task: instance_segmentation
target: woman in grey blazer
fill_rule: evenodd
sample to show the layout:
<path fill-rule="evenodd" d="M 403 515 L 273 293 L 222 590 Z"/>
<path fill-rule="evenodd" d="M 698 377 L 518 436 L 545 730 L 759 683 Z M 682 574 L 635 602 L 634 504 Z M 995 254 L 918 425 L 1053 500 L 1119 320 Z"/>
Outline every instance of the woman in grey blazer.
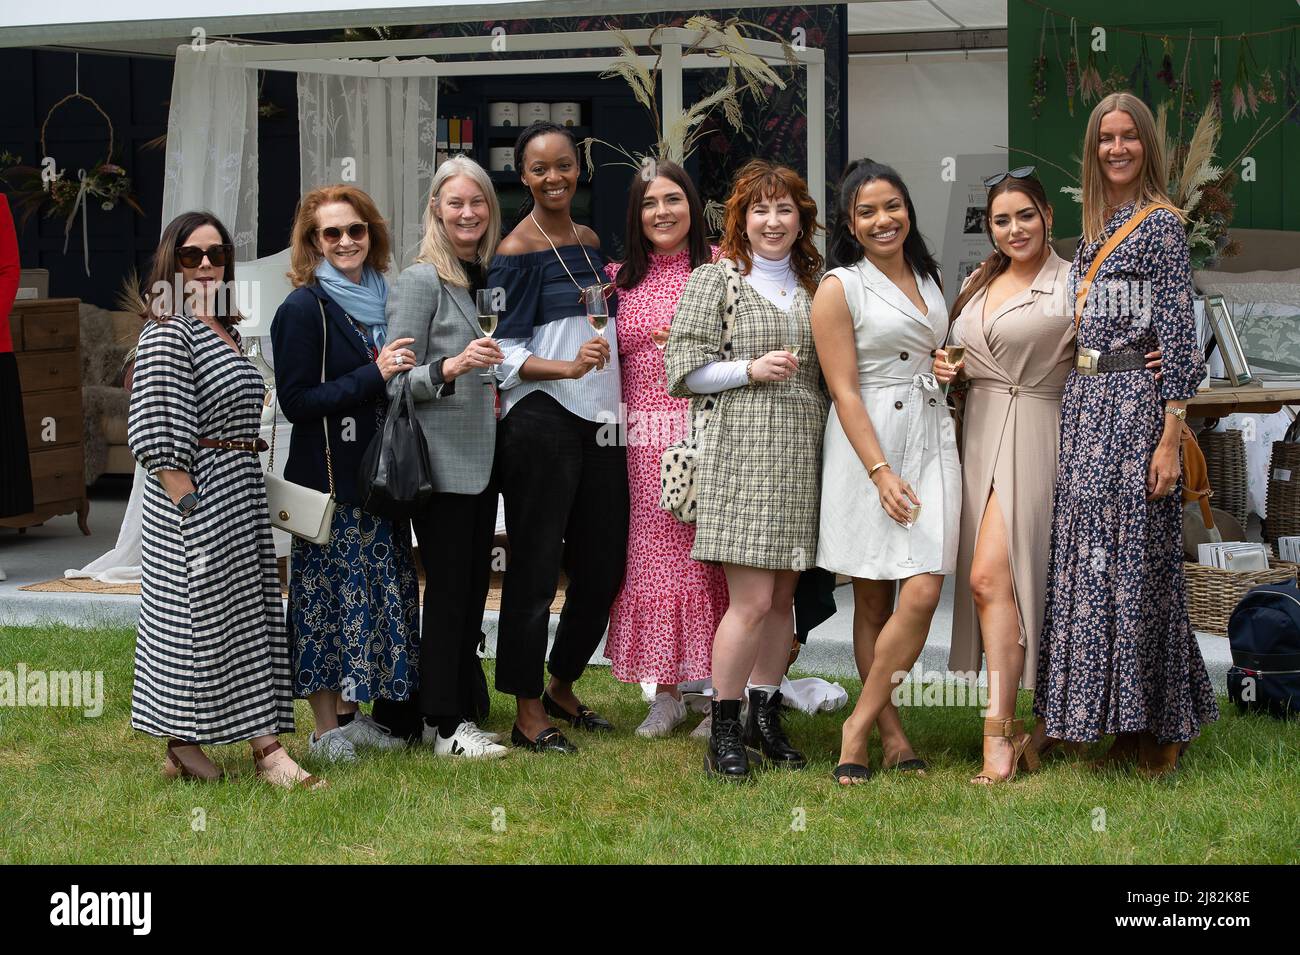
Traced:
<path fill-rule="evenodd" d="M 496 758 L 508 751 L 475 724 L 474 693 L 481 674 L 476 652 L 490 577 L 490 565 L 497 510 L 497 487 L 493 477 L 496 430 L 494 376 L 483 373 L 504 358 L 496 342 L 479 327 L 474 294 L 484 287 L 486 271 L 500 234 L 500 208 L 487 172 L 469 158 L 457 156 L 442 163 L 435 172 L 424 220 L 424 235 L 415 263 L 401 273 L 386 302 L 389 338 L 414 338 L 415 366 L 407 375 L 428 447 L 435 492 L 425 512 L 412 521 L 426 578 L 419 655 L 420 682 L 416 702 L 422 720 L 421 737 L 440 756 Z M 409 728 L 415 714 L 400 704 L 386 703 L 375 716 L 398 732 Z M 395 378 L 392 395 L 402 384 Z"/>

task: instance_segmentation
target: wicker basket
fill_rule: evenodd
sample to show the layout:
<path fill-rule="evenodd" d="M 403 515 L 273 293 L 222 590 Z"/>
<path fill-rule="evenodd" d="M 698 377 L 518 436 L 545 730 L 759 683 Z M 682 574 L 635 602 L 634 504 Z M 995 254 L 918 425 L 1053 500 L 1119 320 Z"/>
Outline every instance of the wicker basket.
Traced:
<path fill-rule="evenodd" d="M 1268 543 L 1275 545 L 1278 537 L 1300 535 L 1300 444 L 1289 440 L 1273 441 L 1266 502 L 1266 518 L 1264 524 L 1264 536 Z"/>
<path fill-rule="evenodd" d="M 1230 429 L 1219 432 L 1203 432 L 1196 438 L 1205 457 L 1209 484 L 1213 491 L 1212 504 L 1228 513 L 1244 528 L 1248 525 L 1248 485 L 1246 453 L 1242 430 Z"/>
<path fill-rule="evenodd" d="M 1273 584 L 1296 581 L 1300 565 L 1270 557 L 1268 570 L 1239 572 L 1222 570 L 1192 562 L 1184 562 L 1188 613 L 1193 630 L 1226 637 L 1229 617 L 1237 605 L 1249 590 L 1263 584 Z"/>

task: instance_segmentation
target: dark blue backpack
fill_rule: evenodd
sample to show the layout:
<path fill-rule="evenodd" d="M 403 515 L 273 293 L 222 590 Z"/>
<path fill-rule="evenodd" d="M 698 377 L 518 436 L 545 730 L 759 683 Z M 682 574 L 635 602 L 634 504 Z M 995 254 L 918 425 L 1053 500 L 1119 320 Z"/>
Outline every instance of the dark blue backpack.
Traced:
<path fill-rule="evenodd" d="M 1258 586 L 1249 591 L 1234 609 L 1229 619 L 1228 632 L 1233 663 L 1227 674 L 1228 694 L 1241 712 L 1261 711 L 1280 718 L 1300 714 L 1300 587 L 1292 583 Z"/>

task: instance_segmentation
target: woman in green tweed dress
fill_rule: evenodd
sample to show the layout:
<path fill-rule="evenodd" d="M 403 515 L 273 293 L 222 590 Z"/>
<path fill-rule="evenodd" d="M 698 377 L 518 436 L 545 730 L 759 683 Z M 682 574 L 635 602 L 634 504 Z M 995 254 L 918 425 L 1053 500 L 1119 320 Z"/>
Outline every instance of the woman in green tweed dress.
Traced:
<path fill-rule="evenodd" d="M 714 638 L 712 665 L 714 694 L 711 735 L 706 763 L 709 771 L 730 779 L 746 778 L 752 757 L 796 768 L 806 763 L 781 730 L 779 685 L 788 659 L 793 595 L 800 573 L 815 562 L 819 519 L 821 443 L 828 407 L 810 331 L 811 299 L 823 262 L 811 239 L 818 228 L 815 205 L 802 179 L 794 171 L 756 159 L 739 172 L 727 209 L 720 261 L 695 268 L 679 301 L 665 355 L 670 394 L 717 404 L 716 412 L 701 435 L 696 467 L 697 529 L 692 558 L 724 564 L 731 602 Z M 740 724 L 741 695 L 749 684 L 749 720 Z M 725 323 L 732 340 L 722 342 Z"/>

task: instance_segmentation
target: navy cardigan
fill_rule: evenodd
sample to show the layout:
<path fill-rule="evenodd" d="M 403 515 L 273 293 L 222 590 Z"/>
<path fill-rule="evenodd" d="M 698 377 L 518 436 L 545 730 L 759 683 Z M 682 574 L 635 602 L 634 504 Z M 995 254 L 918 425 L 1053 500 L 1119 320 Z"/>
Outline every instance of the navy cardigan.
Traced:
<path fill-rule="evenodd" d="M 385 383 L 378 367 L 343 310 L 317 284 L 296 288 L 277 310 L 270 329 L 278 400 L 285 416 L 294 426 L 283 474 L 288 481 L 324 491 L 329 489 L 321 418 L 328 419 L 336 498 L 345 503 L 358 503 L 357 478 L 361 458 L 376 432 L 376 409 L 386 406 Z M 325 382 L 321 383 L 322 328 L 320 301 L 325 304 L 328 350 L 325 356 Z"/>

